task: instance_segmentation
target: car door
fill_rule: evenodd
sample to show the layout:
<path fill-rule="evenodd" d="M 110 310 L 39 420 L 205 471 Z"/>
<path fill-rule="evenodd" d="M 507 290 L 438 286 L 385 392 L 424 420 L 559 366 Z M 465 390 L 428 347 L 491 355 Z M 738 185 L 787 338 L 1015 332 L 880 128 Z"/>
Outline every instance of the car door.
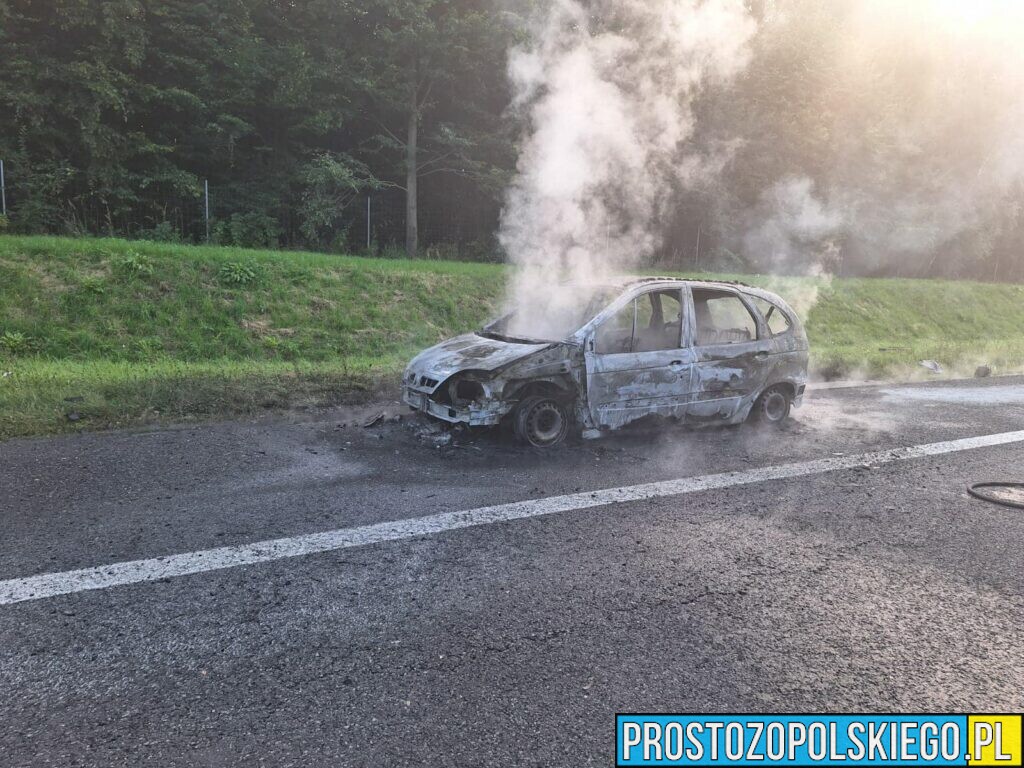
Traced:
<path fill-rule="evenodd" d="M 654 287 L 630 295 L 612 306 L 611 310 L 595 328 L 586 342 L 585 353 L 587 370 L 588 404 L 593 421 L 601 428 L 615 428 L 648 415 L 684 418 L 692 389 L 693 353 L 684 342 L 686 303 L 683 289 L 676 287 Z"/>
<path fill-rule="evenodd" d="M 772 340 L 763 327 L 763 321 L 740 292 L 721 288 L 706 289 L 694 287 L 691 292 L 693 305 L 690 313 L 695 358 L 694 369 L 694 388 L 687 414 L 691 420 L 728 420 L 736 416 L 748 396 L 758 394 L 765 386 L 774 347 Z"/>

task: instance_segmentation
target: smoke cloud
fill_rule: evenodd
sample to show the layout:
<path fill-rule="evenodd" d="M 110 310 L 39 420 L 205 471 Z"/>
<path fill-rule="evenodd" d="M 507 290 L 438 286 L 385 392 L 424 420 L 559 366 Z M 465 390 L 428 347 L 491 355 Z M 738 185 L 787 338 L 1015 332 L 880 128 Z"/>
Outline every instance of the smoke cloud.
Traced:
<path fill-rule="evenodd" d="M 654 263 L 812 277 L 799 297 L 786 294 L 806 314 L 832 275 L 871 275 L 1024 278 L 1024 50 L 1024 4 L 1011 0 L 809 0 L 554 0 L 533 6 L 525 42 L 509 54 L 514 113 L 524 126 L 516 175 L 508 191 L 498 238 L 515 269 L 508 302 L 519 311 L 507 328 L 515 334 L 547 338 L 559 335 L 580 296 L 555 289 L 562 280 L 598 283 L 611 274 Z"/>
<path fill-rule="evenodd" d="M 842 274 L 928 275 L 1006 277 L 1009 265 L 998 254 L 1018 252 L 1010 239 L 1021 235 L 1020 208 L 1024 186 L 1024 4 L 1003 0 L 779 0 L 758 30 L 757 57 L 738 109 L 726 118 L 745 141 L 737 166 L 773 181 L 754 206 L 748 200 L 724 204 L 718 214 L 723 241 L 741 252 L 750 269 L 793 274 L 822 270 Z M 774 91 L 785 97 L 784 106 L 752 103 L 752 94 Z M 755 115 L 750 124 L 739 125 L 744 109 Z"/>
<path fill-rule="evenodd" d="M 744 248 L 746 253 L 757 253 L 770 272 L 783 271 L 798 260 L 808 261 L 821 271 L 832 268 L 839 256 L 840 246 L 838 240 L 844 221 L 843 211 L 815 196 L 814 181 L 807 177 L 789 177 L 778 182 L 762 194 L 759 204 L 751 211 L 749 228 L 744 235 Z"/>
<path fill-rule="evenodd" d="M 552 0 L 531 23 L 529 42 L 511 52 L 509 66 L 515 109 L 525 125 L 515 179 L 508 192 L 499 239 L 515 269 L 509 301 L 518 311 L 509 328 L 511 333 L 547 339 L 557 328 L 545 326 L 544 318 L 561 317 L 579 298 L 554 289 L 561 281 L 594 282 L 647 260 L 661 244 L 659 221 L 670 213 L 677 191 L 703 182 L 721 171 L 735 146 L 721 141 L 709 151 L 697 152 L 689 142 L 695 130 L 693 103 L 704 88 L 730 82 L 747 65 L 756 24 L 740 0 L 595 0 L 586 4 L 577 0 Z"/>

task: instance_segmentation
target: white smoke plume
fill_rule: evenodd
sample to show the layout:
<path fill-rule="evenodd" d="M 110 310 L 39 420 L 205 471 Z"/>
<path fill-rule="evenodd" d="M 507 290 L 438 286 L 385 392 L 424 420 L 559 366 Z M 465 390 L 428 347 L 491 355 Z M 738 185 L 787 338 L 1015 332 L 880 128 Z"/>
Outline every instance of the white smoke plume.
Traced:
<path fill-rule="evenodd" d="M 819 272 L 832 270 L 840 256 L 839 234 L 844 222 L 843 210 L 815 196 L 814 182 L 809 178 L 792 176 L 779 181 L 761 195 L 760 204 L 750 213 L 750 225 L 744 237 L 744 250 L 748 253 L 759 254 L 761 263 L 772 273 L 787 272 L 790 265 L 798 261 L 813 264 Z"/>
<path fill-rule="evenodd" d="M 714 153 L 698 153 L 687 144 L 694 131 L 693 103 L 704 87 L 730 82 L 747 64 L 755 23 L 740 0 L 552 0 L 532 22 L 530 41 L 510 53 L 509 70 L 515 96 L 514 106 L 528 126 L 521 144 L 516 178 L 509 189 L 499 239 L 515 269 L 509 300 L 518 312 L 508 331 L 544 339 L 557 331 L 543 320 L 560 316 L 564 306 L 578 299 L 555 290 L 560 281 L 594 282 L 648 258 L 660 244 L 657 222 L 674 191 L 714 175 L 729 158 L 729 145 Z"/>
<path fill-rule="evenodd" d="M 795 78 L 787 57 L 798 41 L 821 40 L 812 67 L 830 76 L 808 81 L 805 104 L 790 107 L 792 125 L 810 124 L 801 134 L 767 133 L 767 141 L 756 141 L 767 132 L 757 120 L 745 129 L 748 142 L 736 165 L 746 170 L 750 162 L 777 173 L 780 179 L 741 217 L 746 229 L 725 238 L 742 251 L 747 268 L 785 274 L 815 273 L 959 276 L 966 260 L 990 251 L 1001 218 L 1024 179 L 1024 59 L 1020 42 L 1024 31 L 1024 3 L 1002 0 L 778 0 L 774 14 L 761 26 L 756 48 L 767 61 L 757 60 L 749 73 L 766 73 L 760 83 L 769 88 L 779 71 Z M 811 152 L 800 141 L 816 131 L 828 137 Z M 1001 278 L 997 261 L 990 277 Z"/>

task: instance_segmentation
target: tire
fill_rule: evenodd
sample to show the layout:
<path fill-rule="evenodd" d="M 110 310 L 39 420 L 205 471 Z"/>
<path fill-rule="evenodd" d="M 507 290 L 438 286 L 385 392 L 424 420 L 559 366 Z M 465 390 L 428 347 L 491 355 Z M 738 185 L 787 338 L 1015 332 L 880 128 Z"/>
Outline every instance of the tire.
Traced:
<path fill-rule="evenodd" d="M 533 396 L 525 399 L 517 407 L 513 415 L 513 426 L 516 437 L 522 443 L 539 448 L 549 448 L 562 444 L 570 433 L 572 426 L 572 417 L 569 407 L 562 401 L 550 396 Z"/>
<path fill-rule="evenodd" d="M 764 391 L 755 404 L 751 413 L 752 420 L 762 425 L 778 427 L 785 423 L 789 416 L 792 408 L 792 399 L 786 387 L 780 386 L 773 386 Z"/>

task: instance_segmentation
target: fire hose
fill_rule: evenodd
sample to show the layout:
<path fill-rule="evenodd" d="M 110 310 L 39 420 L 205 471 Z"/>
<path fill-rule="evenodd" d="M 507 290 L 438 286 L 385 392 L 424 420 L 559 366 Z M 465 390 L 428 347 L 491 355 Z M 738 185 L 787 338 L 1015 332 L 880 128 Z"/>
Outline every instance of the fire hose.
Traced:
<path fill-rule="evenodd" d="M 986 482 L 973 485 L 968 489 L 968 493 L 974 497 L 989 502 L 1016 509 L 1024 509 L 1024 483 L 1002 482 Z"/>

